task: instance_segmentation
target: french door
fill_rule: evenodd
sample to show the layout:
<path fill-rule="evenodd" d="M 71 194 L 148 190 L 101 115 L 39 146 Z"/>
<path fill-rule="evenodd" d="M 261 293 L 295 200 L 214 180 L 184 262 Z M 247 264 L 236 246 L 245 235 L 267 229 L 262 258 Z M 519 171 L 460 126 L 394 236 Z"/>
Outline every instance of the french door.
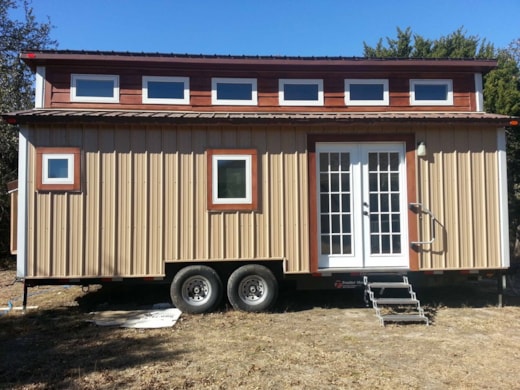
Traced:
<path fill-rule="evenodd" d="M 406 183 L 405 148 L 404 143 L 317 143 L 316 148 L 318 235 L 319 268 L 409 268 L 408 250 L 407 198 Z"/>

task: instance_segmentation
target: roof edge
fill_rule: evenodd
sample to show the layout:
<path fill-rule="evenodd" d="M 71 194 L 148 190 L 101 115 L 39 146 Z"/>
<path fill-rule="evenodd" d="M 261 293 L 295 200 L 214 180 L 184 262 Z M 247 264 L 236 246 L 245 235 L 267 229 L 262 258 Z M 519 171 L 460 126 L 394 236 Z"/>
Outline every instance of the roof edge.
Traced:
<path fill-rule="evenodd" d="M 35 66 L 39 63 L 58 61 L 111 61 L 134 62 L 153 62 L 157 63 L 166 62 L 229 64 L 247 64 L 266 65 L 271 64 L 286 65 L 317 65 L 324 66 L 328 65 L 359 66 L 429 66 L 471 68 L 482 68 L 482 70 L 490 70 L 497 66 L 497 61 L 493 59 L 461 58 L 454 59 L 448 58 L 380 58 L 329 56 L 283 56 L 277 55 L 273 56 L 263 55 L 222 55 L 159 53 L 103 51 L 57 50 L 25 50 L 20 53 L 20 58 L 31 66 Z"/>
<path fill-rule="evenodd" d="M 393 112 L 310 112 L 306 113 L 296 112 L 230 112 L 196 111 L 165 111 L 101 110 L 33 109 L 2 114 L 4 121 L 10 124 L 55 123 L 79 123 L 83 122 L 112 123 L 134 123 L 138 122 L 157 123 L 204 123 L 208 124 L 229 123 L 239 124 L 250 123 L 318 123 L 371 122 L 464 122 L 493 123 L 503 127 L 511 126 L 511 121 L 518 119 L 507 115 L 470 112 L 419 112 L 415 111 Z"/>

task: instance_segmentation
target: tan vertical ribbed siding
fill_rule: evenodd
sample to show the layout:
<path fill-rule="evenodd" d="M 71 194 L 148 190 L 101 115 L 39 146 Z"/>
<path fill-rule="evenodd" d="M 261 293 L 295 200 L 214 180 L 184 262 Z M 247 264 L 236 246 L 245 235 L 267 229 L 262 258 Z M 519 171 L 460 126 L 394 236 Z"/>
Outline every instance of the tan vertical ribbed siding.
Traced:
<path fill-rule="evenodd" d="M 294 128 L 253 126 L 249 127 L 165 127 L 88 125 L 80 127 L 39 128 L 31 134 L 36 146 L 79 146 L 82 151 L 82 193 L 37 193 L 31 178 L 28 189 L 30 199 L 27 254 L 29 259 L 28 277 L 66 277 L 155 276 L 164 274 L 164 263 L 170 261 L 288 259 L 288 270 L 295 272 L 308 271 L 308 204 L 306 134 Z M 258 149 L 260 210 L 253 212 L 208 212 L 206 208 L 207 164 L 205 152 L 209 148 L 254 148 Z M 29 147 L 30 178 L 34 176 L 35 147 Z"/>
<path fill-rule="evenodd" d="M 99 271 L 101 275 L 117 275 L 119 266 L 116 262 L 116 246 L 115 239 L 117 214 L 116 201 L 117 192 L 116 181 L 116 167 L 114 135 L 114 131 L 98 131 L 100 153 L 99 157 L 100 171 L 99 181 L 100 191 L 100 258 Z"/>
<path fill-rule="evenodd" d="M 83 229 L 85 222 L 85 216 L 83 204 L 83 195 L 76 193 L 70 193 L 68 196 L 69 219 L 68 224 L 67 238 L 69 245 L 67 256 L 68 266 L 67 272 L 72 275 L 81 275 L 82 273 L 84 245 L 85 245 L 85 237 Z M 78 128 L 67 131 L 68 137 L 68 144 L 76 146 L 81 145 L 82 142 L 83 132 Z M 85 185 L 82 182 L 82 187 Z"/>
<path fill-rule="evenodd" d="M 34 184 L 35 147 L 29 146 L 27 254 L 29 277 L 62 277 L 159 276 L 164 274 L 164 262 L 275 259 L 286 259 L 289 273 L 309 273 L 309 192 L 307 139 L 307 133 L 354 134 L 415 131 L 417 140 L 426 141 L 428 156 L 417 160 L 418 199 L 434 212 L 441 224 L 436 227 L 437 239 L 432 246 L 425 246 L 420 255 L 419 269 L 459 269 L 496 268 L 500 266 L 500 237 L 496 133 L 493 129 L 474 126 L 440 126 L 424 125 L 395 128 L 391 126 L 308 127 L 264 125 L 238 126 L 146 126 L 142 125 L 114 126 L 92 124 L 69 128 L 39 127 L 30 131 L 30 138 L 36 146 L 79 146 L 82 151 L 82 193 L 37 193 Z M 255 148 L 258 152 L 259 211 L 251 212 L 208 212 L 206 207 L 207 167 L 206 152 L 208 148 Z M 419 240 L 427 240 L 432 235 L 425 217 L 419 225 Z"/>
<path fill-rule="evenodd" d="M 84 155 L 84 167 L 85 185 L 82 190 L 84 195 L 84 218 L 86 222 L 82 228 L 85 239 L 85 248 L 83 258 L 83 273 L 79 275 L 94 276 L 100 276 L 99 264 L 101 256 L 100 239 L 101 211 L 101 189 L 99 179 L 101 175 L 101 169 L 99 161 L 101 153 L 98 148 L 98 131 L 94 128 L 84 129 L 83 145 Z"/>
<path fill-rule="evenodd" d="M 147 213 L 149 218 L 148 227 L 148 259 L 159 259 L 159 261 L 148 261 L 145 273 L 155 275 L 164 273 L 164 268 L 160 260 L 164 259 L 164 249 L 163 245 L 164 239 L 163 235 L 164 213 L 164 165 L 162 147 L 162 136 L 163 132 L 159 128 L 154 128 L 147 131 L 147 148 L 149 152 L 149 160 L 147 176 L 149 177 L 149 182 L 147 187 L 149 188 L 149 197 Z"/>
<path fill-rule="evenodd" d="M 485 132 L 483 139 L 486 171 L 485 176 L 488 180 L 486 187 L 487 193 L 486 208 L 489 232 L 487 236 L 487 256 L 479 259 L 475 264 L 475 267 L 481 268 L 490 267 L 495 267 L 501 264 L 500 260 L 500 255 L 502 252 L 500 247 L 501 243 L 500 237 L 501 233 L 500 228 L 501 227 L 500 220 L 501 214 L 498 206 L 500 201 L 499 190 L 499 180 L 498 176 L 499 172 L 498 167 L 497 137 L 496 132 Z"/>
<path fill-rule="evenodd" d="M 133 250 L 132 275 L 145 275 L 147 255 L 148 251 L 148 217 L 147 213 L 149 188 L 148 190 L 148 155 L 146 139 L 147 134 L 145 127 L 136 127 L 131 129 L 131 139 L 133 155 L 132 157 L 133 167 L 133 184 L 132 188 L 133 198 L 132 206 L 133 222 L 132 228 L 133 238 Z"/>
<path fill-rule="evenodd" d="M 269 165 L 267 185 L 268 185 L 266 203 L 266 212 L 269 216 L 269 226 L 270 230 L 267 238 L 270 243 L 267 255 L 269 257 L 277 254 L 284 257 L 285 253 L 284 243 L 285 239 L 284 234 L 284 225 L 285 217 L 283 208 L 284 204 L 285 191 L 284 180 L 283 159 L 284 153 L 281 149 L 281 141 L 279 129 L 267 130 L 267 151 L 269 151 Z"/>
<path fill-rule="evenodd" d="M 435 231 L 437 240 L 431 245 L 425 245 L 420 255 L 420 268 L 428 270 L 500 268 L 502 263 L 500 247 L 500 223 L 498 161 L 496 129 L 475 126 L 453 126 L 448 128 L 425 128 L 418 131 L 416 139 L 425 141 L 427 148 L 427 158 L 418 158 L 419 200 L 435 214 L 439 221 Z M 424 217 L 420 229 L 420 240 L 429 240 L 432 236 L 428 217 Z"/>
<path fill-rule="evenodd" d="M 164 155 L 163 161 L 164 163 L 164 253 L 164 259 L 173 259 L 179 257 L 179 211 L 180 205 L 179 198 L 180 192 L 179 153 L 177 145 L 177 139 L 178 131 L 174 129 L 170 131 L 164 131 L 162 139 L 162 148 Z"/>
<path fill-rule="evenodd" d="M 193 188 L 192 192 L 193 204 L 191 213 L 194 224 L 190 238 L 191 241 L 190 246 L 194 248 L 190 258 L 209 259 L 209 248 L 208 235 L 209 237 L 208 216 L 206 210 L 206 173 L 206 162 L 205 153 L 207 133 L 204 128 L 194 127 L 191 133 L 193 161 Z"/>
<path fill-rule="evenodd" d="M 131 274 L 132 270 L 133 248 L 133 201 L 134 197 L 133 186 L 133 163 L 132 159 L 133 155 L 131 141 L 128 131 L 115 131 L 115 142 L 118 146 L 117 163 L 119 173 L 117 177 L 118 197 L 116 205 L 119 218 L 118 227 L 116 238 L 118 245 L 118 255 L 121 260 L 118 271 L 124 275 Z"/>

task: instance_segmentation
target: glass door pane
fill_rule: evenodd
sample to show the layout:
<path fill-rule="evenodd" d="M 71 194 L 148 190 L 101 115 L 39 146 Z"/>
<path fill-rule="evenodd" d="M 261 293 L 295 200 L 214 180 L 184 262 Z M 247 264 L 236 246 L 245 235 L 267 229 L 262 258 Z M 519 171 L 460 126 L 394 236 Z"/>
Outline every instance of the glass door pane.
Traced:
<path fill-rule="evenodd" d="M 350 154 L 338 152 L 323 152 L 319 154 L 319 204 L 320 244 L 320 253 L 323 255 L 337 255 L 352 254 L 352 219 Z"/>
<path fill-rule="evenodd" d="M 395 152 L 368 152 L 368 159 L 369 163 L 368 170 L 369 179 L 370 219 L 370 254 L 401 254 L 401 222 L 400 218 L 401 210 L 399 199 L 400 194 L 399 171 L 399 153 Z"/>

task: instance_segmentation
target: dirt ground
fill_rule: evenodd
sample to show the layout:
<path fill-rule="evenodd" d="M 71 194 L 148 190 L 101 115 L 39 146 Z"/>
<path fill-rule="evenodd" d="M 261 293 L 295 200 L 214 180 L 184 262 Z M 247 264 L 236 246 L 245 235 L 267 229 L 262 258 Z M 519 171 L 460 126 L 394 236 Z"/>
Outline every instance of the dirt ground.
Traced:
<path fill-rule="evenodd" d="M 52 286 L 30 288 L 28 305 L 39 306 L 24 313 L 14 310 L 0 315 L 0 388 L 19 389 L 266 389 L 332 389 L 355 388 L 386 389 L 520 389 L 520 298 L 506 293 L 506 307 L 497 308 L 494 284 L 468 283 L 457 287 L 418 290 L 432 325 L 389 325 L 381 328 L 372 308 L 364 308 L 361 291 L 307 292 L 283 291 L 273 313 L 253 314 L 233 311 L 224 305 L 221 311 L 206 315 L 183 315 L 173 328 L 143 330 L 100 327 L 88 321 L 90 311 L 142 306 L 167 300 L 168 288 L 108 289 L 95 286 L 85 293 L 80 287 Z M 21 305 L 22 285 L 14 282 L 15 274 L 12 266 L 0 270 L 0 306 Z"/>

